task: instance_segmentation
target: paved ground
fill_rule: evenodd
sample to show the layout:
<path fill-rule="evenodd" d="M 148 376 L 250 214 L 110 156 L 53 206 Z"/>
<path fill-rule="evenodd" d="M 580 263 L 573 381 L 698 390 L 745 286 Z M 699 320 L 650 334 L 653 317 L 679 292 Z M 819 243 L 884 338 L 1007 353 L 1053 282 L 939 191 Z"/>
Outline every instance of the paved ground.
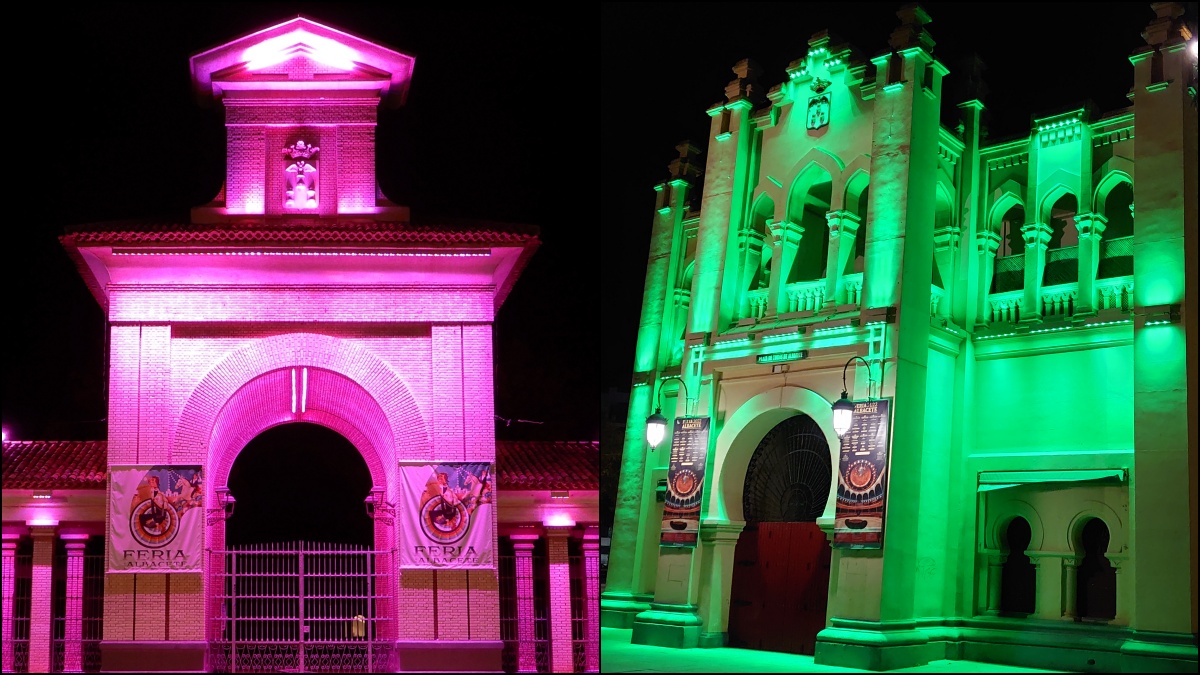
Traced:
<path fill-rule="evenodd" d="M 813 656 L 806 656 L 730 648 L 706 649 L 673 649 L 630 644 L 631 629 L 601 628 L 601 672 L 661 673 L 867 673 L 872 671 L 814 665 Z M 968 661 L 939 660 L 923 666 L 887 671 L 898 673 L 1043 673 L 1064 672 L 1015 667 Z"/>

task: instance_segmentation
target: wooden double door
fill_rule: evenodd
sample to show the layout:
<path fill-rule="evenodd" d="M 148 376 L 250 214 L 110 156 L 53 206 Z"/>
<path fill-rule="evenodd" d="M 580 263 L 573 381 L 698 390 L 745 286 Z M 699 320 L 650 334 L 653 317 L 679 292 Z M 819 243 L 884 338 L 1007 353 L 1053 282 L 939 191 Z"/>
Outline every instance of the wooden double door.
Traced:
<path fill-rule="evenodd" d="M 736 545 L 729 611 L 729 646 L 810 655 L 814 654 L 816 635 L 825 627 L 830 573 L 831 548 L 824 534 L 814 522 L 766 522 L 747 524 Z"/>

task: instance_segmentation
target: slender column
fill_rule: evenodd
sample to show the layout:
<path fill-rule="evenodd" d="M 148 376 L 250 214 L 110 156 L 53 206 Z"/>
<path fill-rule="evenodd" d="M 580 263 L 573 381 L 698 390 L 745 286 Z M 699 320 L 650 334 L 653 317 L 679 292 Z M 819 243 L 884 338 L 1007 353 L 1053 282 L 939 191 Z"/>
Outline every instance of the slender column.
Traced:
<path fill-rule="evenodd" d="M 2 561 L 2 631 L 0 635 L 0 655 L 0 672 L 13 672 L 14 660 L 14 609 L 15 581 L 15 561 L 18 535 L 13 534 L 4 534 Z"/>
<path fill-rule="evenodd" d="M 1090 213 L 1075 216 L 1075 224 L 1079 234 L 1078 253 L 1078 293 L 1073 316 L 1080 318 L 1094 315 L 1096 311 L 1096 297 L 1095 286 L 1100 256 L 1100 245 L 1103 233 L 1106 227 L 1107 219 L 1100 214 Z"/>
<path fill-rule="evenodd" d="M 786 285 L 804 229 L 798 224 L 787 221 L 769 221 L 768 226 L 772 236 L 772 265 L 768 295 L 767 316 L 775 316 L 790 309 L 786 297 Z"/>
<path fill-rule="evenodd" d="M 1003 566 L 1009 555 L 1000 553 L 988 554 L 987 603 L 987 614 L 995 616 L 1000 614 Z"/>
<path fill-rule="evenodd" d="M 53 561 L 55 526 L 32 526 L 33 545 L 30 626 L 29 663 L 28 673 L 50 672 L 51 662 L 51 604 L 53 577 Z"/>
<path fill-rule="evenodd" d="M 586 621 L 585 672 L 599 672 L 599 650 L 600 646 L 599 631 L 599 531 L 598 526 L 591 526 L 586 529 L 583 540 L 583 548 L 585 571 Z"/>
<path fill-rule="evenodd" d="M 532 554 L 538 534 L 515 534 L 510 537 L 513 541 L 515 560 L 517 615 L 518 657 L 518 672 L 537 672 L 534 591 L 534 580 L 532 562 Z"/>
<path fill-rule="evenodd" d="M 1077 599 L 1077 570 L 1080 563 L 1080 559 L 1072 557 L 1063 558 L 1063 602 L 1062 619 L 1074 621 L 1076 617 Z"/>
<path fill-rule="evenodd" d="M 1132 605 L 1130 597 L 1132 579 L 1132 575 L 1126 573 L 1128 559 L 1128 555 L 1105 555 L 1114 569 L 1115 575 L 1116 598 L 1115 617 L 1110 623 L 1127 626 L 1132 622 L 1130 613 Z"/>
<path fill-rule="evenodd" d="M 737 234 L 738 258 L 738 263 L 742 273 L 738 288 L 738 300 L 739 306 L 745 302 L 746 295 L 751 289 L 752 284 L 759 273 L 759 267 L 761 263 L 762 251 L 765 244 L 763 235 L 757 232 L 744 230 Z"/>
<path fill-rule="evenodd" d="M 996 253 L 1000 243 L 1000 234 L 990 230 L 982 230 L 976 236 L 976 243 L 981 282 L 978 288 L 977 311 L 975 322 L 976 327 L 986 326 L 989 320 L 988 297 L 992 284 L 995 266 Z"/>
<path fill-rule="evenodd" d="M 570 562 L 568 550 L 568 539 L 571 527 L 554 527 L 546 526 L 546 530 L 549 571 L 549 612 L 551 659 L 551 671 L 557 673 L 573 672 L 573 650 L 570 581 Z"/>
<path fill-rule="evenodd" d="M 1020 323 L 1035 323 L 1041 321 L 1042 311 L 1041 294 L 1043 273 L 1046 260 L 1046 253 L 1052 230 L 1047 224 L 1036 222 L 1024 225 L 1021 230 L 1022 236 L 1026 246 L 1024 274 L 1024 291 Z"/>
<path fill-rule="evenodd" d="M 826 301 L 822 306 L 821 313 L 831 313 L 836 311 L 838 305 L 846 304 L 845 283 L 843 279 L 848 261 L 854 252 L 856 235 L 860 225 L 860 219 L 855 213 L 845 210 L 827 212 L 826 218 L 830 232 L 827 262 L 825 297 Z"/>
<path fill-rule="evenodd" d="M 1062 581 L 1061 563 L 1062 555 L 1049 554 L 1037 555 L 1033 552 L 1026 552 L 1035 569 L 1035 605 L 1032 617 L 1043 619 L 1057 619 L 1061 617 Z"/>
<path fill-rule="evenodd" d="M 84 552 L 88 535 L 84 534 L 65 534 L 60 537 L 66 541 L 67 562 L 64 646 L 64 672 L 82 672 L 83 659 L 82 644 Z"/>

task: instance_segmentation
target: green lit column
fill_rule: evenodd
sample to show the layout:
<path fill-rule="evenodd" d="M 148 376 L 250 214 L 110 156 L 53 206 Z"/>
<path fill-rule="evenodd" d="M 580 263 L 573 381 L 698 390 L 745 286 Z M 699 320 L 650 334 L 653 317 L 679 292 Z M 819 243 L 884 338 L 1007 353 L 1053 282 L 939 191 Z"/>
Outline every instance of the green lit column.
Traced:
<path fill-rule="evenodd" d="M 1157 16 L 1142 33 L 1148 44 L 1129 57 L 1134 66 L 1133 98 L 1135 146 L 1134 200 L 1137 210 L 1133 231 L 1134 279 L 1134 462 L 1130 490 L 1130 571 L 1121 571 L 1121 582 L 1132 581 L 1131 625 L 1136 635 L 1122 646 L 1123 670 L 1197 670 L 1195 526 L 1197 402 L 1194 398 L 1196 363 L 1188 361 L 1189 351 L 1195 355 L 1195 297 L 1197 281 L 1195 259 L 1197 222 L 1197 112 L 1187 88 L 1195 65 L 1181 32 L 1184 9 L 1180 3 L 1154 3 Z M 1185 533 L 1181 520 L 1188 513 L 1192 532 Z"/>
<path fill-rule="evenodd" d="M 871 156 L 889 159 L 872 166 L 865 247 L 863 309 L 895 308 L 895 322 L 886 326 L 882 395 L 892 398 L 892 426 L 889 477 L 882 550 L 842 550 L 838 561 L 836 597 L 832 597 L 831 626 L 818 633 L 814 661 L 819 665 L 885 670 L 921 665 L 944 656 L 917 625 L 915 596 L 919 585 L 917 560 L 926 556 L 945 561 L 948 551 L 920 530 L 921 512 L 945 511 L 946 476 L 925 475 L 925 417 L 936 184 L 937 143 L 942 76 L 949 72 L 931 56 L 933 40 L 922 26 L 931 20 L 919 6 L 907 5 L 897 12 L 902 21 L 889 42 L 894 52 L 875 57 L 877 85 L 874 101 Z"/>
<path fill-rule="evenodd" d="M 1072 621 L 1076 618 L 1077 601 L 1078 567 L 1081 562 L 1079 558 L 1073 556 L 1062 559 L 1063 577 L 1062 586 L 1063 590 L 1062 619 Z"/>
<path fill-rule="evenodd" d="M 635 350 L 634 376 L 623 448 L 606 587 L 601 599 L 601 625 L 626 628 L 631 626 L 635 614 L 647 608 L 652 592 L 647 573 L 654 565 L 646 559 L 656 551 L 645 546 L 649 524 L 643 514 L 654 510 L 654 490 L 647 489 L 645 421 L 653 412 L 655 383 L 657 379 L 662 324 L 667 302 L 673 239 L 686 205 L 686 183 L 679 181 L 656 185 L 656 213 L 653 221 L 640 324 Z"/>
<path fill-rule="evenodd" d="M 1100 244 L 1108 220 L 1104 216 L 1094 213 L 1076 215 L 1075 222 L 1079 234 L 1078 281 L 1078 293 L 1073 318 L 1081 320 L 1096 313 L 1096 295 L 1095 286 L 1100 256 Z"/>
<path fill-rule="evenodd" d="M 1052 231 L 1049 225 L 1039 222 L 1033 222 L 1022 226 L 1021 232 L 1025 245 L 1024 290 L 1020 316 L 1020 324 L 1039 323 L 1042 319 L 1042 298 L 1043 276 L 1046 260 L 1046 254 Z"/>
<path fill-rule="evenodd" d="M 786 281 L 795 260 L 795 256 L 805 229 L 798 224 L 787 221 L 769 221 L 768 223 L 772 236 L 772 266 L 768 296 L 767 316 L 775 316 L 779 313 L 789 311 L 789 303 L 786 296 Z"/>
<path fill-rule="evenodd" d="M 981 115 L 985 107 L 979 99 L 972 99 L 958 105 L 963 123 L 964 152 L 960 163 L 962 174 L 960 185 L 961 197 L 960 225 L 961 235 L 967 243 L 960 248 L 954 284 L 960 291 L 953 298 L 951 316 L 959 326 L 970 327 L 976 324 L 986 308 L 986 295 L 990 289 L 991 278 L 998 241 L 991 248 L 991 258 L 981 255 L 978 246 L 981 237 L 986 237 L 988 228 L 984 218 L 984 197 L 983 178 L 986 174 L 979 150 L 982 132 Z M 974 240 L 978 244 L 975 249 L 969 243 Z M 976 69 L 982 68 L 981 64 L 976 64 Z M 986 282 L 980 287 L 986 274 Z M 976 301 L 982 295 L 983 302 Z M 986 262 L 987 271 L 982 269 Z"/>
<path fill-rule="evenodd" d="M 987 602 L 986 611 L 988 615 L 998 616 L 1000 612 L 1003 568 L 1008 556 L 1005 552 L 991 551 L 985 553 L 988 562 L 987 591 Z"/>
<path fill-rule="evenodd" d="M 975 327 L 985 327 L 990 319 L 988 309 L 988 296 L 990 292 L 995 266 L 996 253 L 1000 243 L 1000 235 L 993 231 L 985 229 L 976 233 L 976 250 L 980 281 L 977 287 L 977 312 L 975 320 Z"/>
<path fill-rule="evenodd" d="M 737 286 L 737 302 L 739 306 L 743 301 L 755 278 L 758 274 L 762 255 L 762 250 L 765 244 L 763 235 L 754 231 L 742 229 L 737 234 L 736 240 L 737 246 L 738 264 L 735 269 L 741 270 L 739 282 Z"/>
<path fill-rule="evenodd" d="M 837 210 L 825 214 L 830 232 L 827 265 L 825 298 L 833 300 L 822 305 L 821 313 L 832 313 L 837 311 L 839 306 L 847 303 L 844 277 L 848 263 L 855 250 L 855 240 L 860 224 L 858 216 L 848 210 Z"/>
<path fill-rule="evenodd" d="M 703 542 L 702 569 L 706 582 L 700 587 L 700 614 L 703 624 L 699 640 L 699 647 L 723 647 L 728 645 L 728 612 L 736 544 L 746 523 L 740 521 L 732 522 L 704 520 L 701 526 L 700 535 Z"/>

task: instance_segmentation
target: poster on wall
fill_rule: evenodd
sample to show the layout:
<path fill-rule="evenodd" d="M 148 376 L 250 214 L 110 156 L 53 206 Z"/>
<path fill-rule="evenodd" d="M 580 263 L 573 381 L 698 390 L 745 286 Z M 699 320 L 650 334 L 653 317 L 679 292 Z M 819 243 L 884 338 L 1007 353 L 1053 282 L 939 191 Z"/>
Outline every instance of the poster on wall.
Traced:
<path fill-rule="evenodd" d="M 703 484 L 707 455 L 710 417 L 684 417 L 675 419 L 672 437 L 660 541 L 661 546 L 692 547 L 697 546 Z"/>
<path fill-rule="evenodd" d="M 202 466 L 198 465 L 138 465 L 134 466 L 110 466 L 110 519 L 108 572 L 201 572 L 204 522 Z"/>
<path fill-rule="evenodd" d="M 400 466 L 402 504 L 396 510 L 401 523 L 400 564 L 401 569 L 450 569 L 493 568 L 493 472 L 491 463 L 441 463 Z"/>
<path fill-rule="evenodd" d="M 833 547 L 839 548 L 866 549 L 877 549 L 882 547 L 884 512 L 886 494 L 890 423 L 890 401 L 885 399 L 864 401 L 855 401 L 851 425 L 841 440 Z"/>

